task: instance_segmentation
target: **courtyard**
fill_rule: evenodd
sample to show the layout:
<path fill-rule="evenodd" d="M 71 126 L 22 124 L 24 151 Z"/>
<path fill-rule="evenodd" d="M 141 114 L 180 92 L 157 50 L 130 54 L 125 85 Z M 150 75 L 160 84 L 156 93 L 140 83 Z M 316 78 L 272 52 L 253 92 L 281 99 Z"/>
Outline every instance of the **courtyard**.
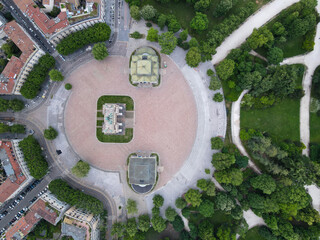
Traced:
<path fill-rule="evenodd" d="M 156 88 L 139 88 L 132 86 L 128 80 L 129 72 L 129 59 L 121 56 L 112 56 L 101 62 L 93 60 L 74 71 L 67 80 L 74 86 L 66 106 L 64 123 L 67 136 L 71 145 L 81 158 L 99 169 L 113 171 L 125 170 L 127 157 L 133 152 L 140 151 L 156 151 L 160 158 L 160 165 L 163 169 L 159 176 L 159 180 L 156 188 L 165 185 L 181 167 L 189 155 L 195 140 L 197 125 L 197 109 L 192 92 L 178 67 L 167 56 L 163 57 L 168 66 L 161 75 L 162 80 L 160 86 Z M 134 100 L 133 139 L 128 143 L 104 143 L 99 141 L 96 136 L 97 100 L 104 95 L 124 95 L 129 96 Z"/>

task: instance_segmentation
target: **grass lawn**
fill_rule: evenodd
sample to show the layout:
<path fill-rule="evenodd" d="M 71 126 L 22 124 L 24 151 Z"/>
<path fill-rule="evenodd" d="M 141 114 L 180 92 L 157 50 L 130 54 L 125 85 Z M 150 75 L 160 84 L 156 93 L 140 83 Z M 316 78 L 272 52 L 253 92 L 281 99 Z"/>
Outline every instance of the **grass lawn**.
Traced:
<path fill-rule="evenodd" d="M 129 111 L 133 111 L 134 109 L 134 102 L 132 98 L 128 96 L 120 96 L 106 95 L 100 97 L 97 102 L 97 110 L 102 110 L 102 108 L 103 104 L 108 103 L 121 103 L 126 104 L 126 110 Z"/>
<path fill-rule="evenodd" d="M 320 117 L 318 117 L 316 113 L 310 113 L 310 141 L 311 143 L 315 143 L 320 144 Z"/>
<path fill-rule="evenodd" d="M 133 137 L 133 128 L 126 128 L 125 131 L 125 135 L 106 135 L 102 133 L 102 129 L 101 128 L 97 128 L 96 131 L 96 135 L 98 140 L 102 142 L 120 143 L 127 143 L 131 141 Z"/>
<path fill-rule="evenodd" d="M 146 235 L 145 240 L 161 240 L 167 237 L 171 240 L 178 240 L 179 238 L 180 233 L 176 232 L 173 228 L 171 224 L 167 224 L 167 228 L 162 232 L 160 233 L 156 232 L 153 228 L 150 228 L 149 231 L 146 232 Z"/>
<path fill-rule="evenodd" d="M 217 228 L 221 225 L 225 224 L 228 225 L 232 225 L 232 224 L 234 221 L 230 214 L 228 215 L 221 211 L 217 210 L 215 210 L 214 214 L 212 217 L 208 218 L 212 224 L 216 228 Z M 189 219 L 189 221 L 197 225 L 201 222 L 200 221 L 205 219 L 200 213 L 196 212 L 192 213 Z"/>
<path fill-rule="evenodd" d="M 242 109 L 240 119 L 241 128 L 245 128 L 249 129 L 251 128 L 259 130 L 263 132 L 268 132 L 273 139 L 282 141 L 283 140 L 290 139 L 294 141 L 299 141 L 300 139 L 299 127 L 300 101 L 299 99 L 284 99 L 282 102 L 270 108 L 264 109 L 255 109 L 247 111 Z"/>
<path fill-rule="evenodd" d="M 247 233 L 245 238 L 243 239 L 246 240 L 265 240 L 265 238 L 261 237 L 262 236 L 258 233 L 259 227 L 257 226 L 258 227 L 251 228 Z"/>
<path fill-rule="evenodd" d="M 209 22 L 208 30 L 207 30 L 200 34 L 198 34 L 190 29 L 190 23 L 196 12 L 192 4 L 189 4 L 184 1 L 178 1 L 180 2 L 173 1 L 169 1 L 171 2 L 165 4 L 161 4 L 160 1 L 154 0 L 142 0 L 142 6 L 147 5 L 151 5 L 155 7 L 159 13 L 166 14 L 173 14 L 177 19 L 181 25 L 183 29 L 189 29 L 189 33 L 193 36 L 200 40 L 205 40 L 207 32 L 213 29 L 217 24 L 221 23 L 224 19 L 226 17 L 237 12 L 239 8 L 245 6 L 249 2 L 255 3 L 256 10 L 271 0 L 258 0 L 260 1 L 252 0 L 239 0 L 237 4 L 231 9 L 225 17 L 216 18 L 213 15 L 214 10 L 220 1 L 221 0 L 212 0 L 210 7 L 207 11 L 203 12 L 207 15 Z"/>

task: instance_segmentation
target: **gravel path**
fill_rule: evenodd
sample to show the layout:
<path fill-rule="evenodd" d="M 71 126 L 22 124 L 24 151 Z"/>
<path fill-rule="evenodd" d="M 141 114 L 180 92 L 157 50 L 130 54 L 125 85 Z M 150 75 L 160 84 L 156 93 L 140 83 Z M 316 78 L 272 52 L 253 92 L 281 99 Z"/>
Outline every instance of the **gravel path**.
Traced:
<path fill-rule="evenodd" d="M 212 57 L 212 62 L 214 65 L 218 63 L 224 59 L 231 50 L 240 46 L 251 34 L 254 28 L 258 28 L 265 24 L 279 13 L 284 9 L 299 1 L 300 0 L 275 0 L 264 6 L 257 12 L 246 20 L 243 24 L 228 37 L 225 40 L 216 50 L 218 52 Z"/>
<path fill-rule="evenodd" d="M 241 105 L 241 101 L 244 95 L 250 91 L 248 90 L 244 90 L 239 97 L 237 101 L 232 103 L 231 116 L 231 125 L 232 139 L 233 143 L 237 146 L 242 155 L 247 156 L 249 159 L 249 165 L 256 173 L 261 174 L 261 172 L 257 166 L 253 163 L 241 142 L 240 137 L 240 115 Z"/>

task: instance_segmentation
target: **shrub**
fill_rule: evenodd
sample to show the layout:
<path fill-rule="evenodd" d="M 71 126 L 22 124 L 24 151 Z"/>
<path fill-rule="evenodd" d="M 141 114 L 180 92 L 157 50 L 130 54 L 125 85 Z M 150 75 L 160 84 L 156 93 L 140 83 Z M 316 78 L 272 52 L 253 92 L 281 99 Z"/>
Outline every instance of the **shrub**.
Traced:
<path fill-rule="evenodd" d="M 72 89 L 72 85 L 70 83 L 66 83 L 65 86 L 66 91 L 67 90 L 71 90 Z"/>
<path fill-rule="evenodd" d="M 220 93 L 216 93 L 213 98 L 214 101 L 217 102 L 222 102 L 223 100 L 223 95 Z"/>
<path fill-rule="evenodd" d="M 135 39 L 139 39 L 143 38 L 143 34 L 142 34 L 137 31 L 133 32 L 131 35 L 130 33 L 130 37 Z"/>
<path fill-rule="evenodd" d="M 208 69 L 207 71 L 207 75 L 211 77 L 212 76 L 214 75 L 214 71 L 212 69 Z"/>
<path fill-rule="evenodd" d="M 146 25 L 148 27 L 152 27 L 152 23 L 151 22 L 147 22 Z"/>
<path fill-rule="evenodd" d="M 154 206 L 160 208 L 162 205 L 163 207 L 164 199 L 161 195 L 158 194 L 153 197 L 153 202 Z"/>
<path fill-rule="evenodd" d="M 128 199 L 127 202 L 127 207 L 126 205 L 128 213 L 129 214 L 134 214 L 138 212 L 137 205 L 136 201 L 132 200 L 133 199 Z"/>
<path fill-rule="evenodd" d="M 212 138 L 211 139 L 211 147 L 212 149 L 216 149 L 217 150 L 222 148 L 224 143 L 223 144 L 223 140 L 219 137 L 214 137 Z"/>
<path fill-rule="evenodd" d="M 58 132 L 52 127 L 50 126 L 49 128 L 44 130 L 44 137 L 49 140 L 53 140 L 54 139 L 58 136 Z"/>

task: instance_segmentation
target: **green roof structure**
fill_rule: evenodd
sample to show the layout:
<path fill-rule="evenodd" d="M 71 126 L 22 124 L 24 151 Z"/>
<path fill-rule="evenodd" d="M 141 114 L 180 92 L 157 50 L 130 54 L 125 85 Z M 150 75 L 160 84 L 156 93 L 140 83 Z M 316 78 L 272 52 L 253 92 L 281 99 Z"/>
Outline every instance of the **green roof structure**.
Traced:
<path fill-rule="evenodd" d="M 159 74 L 159 58 L 156 52 L 152 48 L 148 47 L 144 47 L 137 49 L 133 55 L 132 54 L 131 62 L 130 66 L 131 80 L 133 84 L 142 83 L 147 83 L 158 84 Z"/>

